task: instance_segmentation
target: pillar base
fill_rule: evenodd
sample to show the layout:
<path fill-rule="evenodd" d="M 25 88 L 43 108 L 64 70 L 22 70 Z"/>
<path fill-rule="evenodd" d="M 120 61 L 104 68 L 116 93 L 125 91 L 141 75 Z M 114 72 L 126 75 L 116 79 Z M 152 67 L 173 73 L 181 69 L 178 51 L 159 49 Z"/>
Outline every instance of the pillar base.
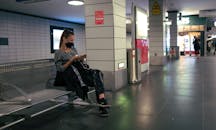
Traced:
<path fill-rule="evenodd" d="M 114 71 L 116 72 L 110 71 L 103 71 L 104 77 L 104 84 L 105 90 L 117 91 L 118 90 L 122 88 L 127 86 L 128 84 L 127 73 L 127 69 L 121 69 L 123 70 Z"/>
<path fill-rule="evenodd" d="M 167 62 L 167 57 L 165 56 L 150 56 L 150 65 L 165 65 Z"/>

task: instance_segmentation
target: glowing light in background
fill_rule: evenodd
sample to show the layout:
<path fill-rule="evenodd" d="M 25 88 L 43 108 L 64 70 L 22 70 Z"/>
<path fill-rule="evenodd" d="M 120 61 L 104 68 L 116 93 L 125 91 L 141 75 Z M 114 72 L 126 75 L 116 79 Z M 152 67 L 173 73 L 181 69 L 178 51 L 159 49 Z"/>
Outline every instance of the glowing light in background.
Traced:
<path fill-rule="evenodd" d="M 68 3 L 69 5 L 78 6 L 84 5 L 84 2 L 81 0 L 72 0 L 68 1 Z"/>

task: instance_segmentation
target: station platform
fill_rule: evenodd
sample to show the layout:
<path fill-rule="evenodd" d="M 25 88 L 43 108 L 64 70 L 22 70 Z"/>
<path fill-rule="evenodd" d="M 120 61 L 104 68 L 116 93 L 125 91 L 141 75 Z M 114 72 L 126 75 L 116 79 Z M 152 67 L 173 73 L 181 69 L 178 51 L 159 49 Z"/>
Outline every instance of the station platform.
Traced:
<path fill-rule="evenodd" d="M 215 130 L 216 128 L 216 102 L 216 57 L 201 57 L 198 59 L 194 57 L 182 57 L 178 60 L 169 62 L 166 66 L 150 66 L 149 72 L 142 75 L 142 84 L 130 85 L 114 93 L 108 92 L 106 93 L 109 101 L 112 106 L 110 110 L 110 116 L 105 118 L 97 116 L 98 110 L 91 107 L 71 106 L 66 104 L 46 113 L 45 113 L 38 117 L 32 118 L 26 121 L 13 126 L 7 129 L 12 130 L 72 130 L 70 129 L 77 130 Z"/>

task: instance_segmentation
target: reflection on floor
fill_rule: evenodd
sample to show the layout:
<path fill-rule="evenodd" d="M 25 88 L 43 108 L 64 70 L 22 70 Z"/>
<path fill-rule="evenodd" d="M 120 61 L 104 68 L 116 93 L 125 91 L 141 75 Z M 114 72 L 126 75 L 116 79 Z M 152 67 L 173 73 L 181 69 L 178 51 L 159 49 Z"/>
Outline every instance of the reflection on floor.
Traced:
<path fill-rule="evenodd" d="M 143 80 L 141 84 L 129 86 L 115 93 L 108 93 L 109 101 L 113 106 L 110 111 L 110 116 L 107 118 L 102 118 L 98 116 L 98 112 L 96 108 L 66 106 L 60 107 L 43 115 L 12 127 L 11 130 L 215 130 L 216 128 L 216 82 L 215 78 L 216 76 L 216 58 L 212 57 L 202 57 L 199 59 L 192 57 L 184 57 L 177 61 L 171 62 L 164 66 L 158 66 L 150 67 L 148 74 L 143 74 Z"/>

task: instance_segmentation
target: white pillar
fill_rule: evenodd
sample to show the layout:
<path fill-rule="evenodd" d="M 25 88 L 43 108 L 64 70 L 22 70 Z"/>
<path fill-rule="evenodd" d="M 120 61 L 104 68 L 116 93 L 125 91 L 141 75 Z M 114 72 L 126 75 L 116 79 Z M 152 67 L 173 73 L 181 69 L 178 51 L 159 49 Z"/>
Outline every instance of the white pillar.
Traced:
<path fill-rule="evenodd" d="M 164 42 L 165 32 L 165 27 L 163 23 L 164 17 L 165 17 L 164 4 L 164 0 L 149 0 L 149 29 L 150 27 L 149 34 L 149 42 L 150 60 L 150 65 L 162 65 L 166 63 L 165 51 L 164 46 L 165 46 Z"/>
<path fill-rule="evenodd" d="M 126 9 L 125 0 L 85 0 L 85 14 L 86 22 L 85 26 L 86 36 L 86 48 L 88 63 L 92 68 L 99 69 L 103 71 L 104 75 L 105 89 L 112 90 L 116 90 L 122 87 L 127 85 L 127 70 L 126 47 Z"/>
<path fill-rule="evenodd" d="M 178 32 L 177 19 L 178 11 L 168 11 L 168 19 L 172 21 L 172 24 L 170 26 L 170 46 L 177 46 L 177 40 Z"/>

